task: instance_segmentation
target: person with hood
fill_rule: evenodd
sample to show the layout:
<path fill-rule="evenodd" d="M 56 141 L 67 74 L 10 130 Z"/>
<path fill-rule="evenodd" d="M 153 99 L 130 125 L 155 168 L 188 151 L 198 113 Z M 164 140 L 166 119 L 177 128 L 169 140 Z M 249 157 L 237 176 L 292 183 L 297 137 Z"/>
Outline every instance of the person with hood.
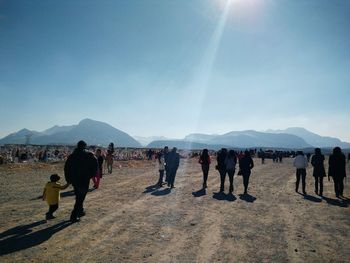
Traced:
<path fill-rule="evenodd" d="M 254 166 L 254 163 L 252 158 L 251 157 L 250 151 L 246 150 L 243 157 L 239 160 L 239 166 L 243 179 L 244 190 L 244 194 L 247 194 L 248 187 L 249 183 L 249 179 L 251 174 L 251 170 Z"/>
<path fill-rule="evenodd" d="M 333 178 L 334 186 L 336 197 L 343 197 L 344 184 L 343 181 L 346 176 L 346 168 L 345 170 L 346 163 L 345 156 L 342 152 L 340 147 L 335 147 L 333 150 L 333 154 L 330 155 L 329 160 L 329 165 L 328 176 L 330 176 Z"/>
<path fill-rule="evenodd" d="M 166 163 L 167 171 L 168 173 L 169 171 L 168 181 L 168 183 L 167 181 L 169 187 L 174 188 L 174 184 L 177 170 L 178 169 L 180 160 L 179 153 L 177 153 L 177 149 L 175 146 L 168 155 Z"/>
<path fill-rule="evenodd" d="M 225 162 L 227 155 L 227 150 L 226 148 L 223 148 L 218 152 L 217 157 L 217 164 L 216 168 L 218 171 L 220 175 L 220 192 L 224 192 L 224 187 L 227 170 L 226 171 L 226 166 Z"/>
<path fill-rule="evenodd" d="M 325 156 L 321 153 L 321 149 L 320 148 L 316 148 L 315 150 L 315 154 L 313 155 L 311 159 L 311 163 L 314 169 L 313 170 L 313 175 L 315 179 L 315 193 L 318 195 L 322 196 L 323 194 L 323 179 L 326 175 L 324 165 Z M 319 193 L 318 191 L 319 189 Z"/>
<path fill-rule="evenodd" d="M 210 165 L 211 161 L 211 159 L 208 152 L 208 149 L 204 149 L 202 152 L 201 156 L 200 154 L 199 163 L 201 164 L 203 175 L 203 189 L 207 188 L 207 182 L 209 170 Z"/>
<path fill-rule="evenodd" d="M 302 180 L 302 188 L 303 194 L 306 194 L 306 168 L 308 165 L 308 161 L 302 151 L 297 151 L 297 154 L 294 160 L 294 162 L 293 164 L 296 169 L 296 186 L 295 191 L 298 192 L 300 180 L 300 176 Z"/>
<path fill-rule="evenodd" d="M 76 201 L 74 207 L 71 213 L 70 220 L 73 223 L 79 221 L 79 218 L 85 215 L 83 205 L 87 192 L 88 192 L 90 179 L 96 174 L 98 167 L 98 163 L 96 158 L 93 153 L 86 150 L 86 143 L 83 141 L 79 141 L 76 148 L 73 152 L 67 159 L 65 163 L 64 170 L 65 176 L 67 183 L 71 183 L 74 189 Z"/>

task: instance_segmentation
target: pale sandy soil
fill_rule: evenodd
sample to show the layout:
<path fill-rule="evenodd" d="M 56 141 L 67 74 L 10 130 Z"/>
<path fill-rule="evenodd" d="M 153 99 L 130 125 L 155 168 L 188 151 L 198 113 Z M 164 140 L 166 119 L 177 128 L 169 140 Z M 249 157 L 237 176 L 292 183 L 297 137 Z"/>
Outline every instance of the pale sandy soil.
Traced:
<path fill-rule="evenodd" d="M 141 161 L 119 162 L 121 168 L 115 168 L 113 174 L 104 176 L 101 183 L 101 188 L 88 194 L 85 204 L 87 215 L 78 223 L 71 225 L 66 222 L 75 201 L 70 188 L 62 192 L 60 208 L 56 213 L 57 218 L 47 222 L 43 219 L 47 208 L 45 202 L 38 199 L 50 173 L 57 172 L 62 175 L 62 164 L 50 165 L 20 165 L 0 166 L 0 262 L 7 262 L 350 262 L 350 200 L 339 201 L 335 198 L 332 182 L 325 181 L 325 198 L 321 199 L 313 193 L 313 178 L 309 168 L 307 178 L 307 191 L 309 195 L 305 197 L 294 192 L 295 177 L 291 159 L 286 159 L 283 164 L 273 164 L 271 160 L 267 160 L 267 164 L 261 165 L 259 160 L 255 160 L 256 166 L 253 171 L 249 191 L 249 198 L 242 198 L 242 177 L 235 177 L 234 197 L 215 195 L 219 188 L 219 177 L 212 164 L 209 176 L 208 188 L 205 194 L 197 191 L 201 189 L 202 179 L 200 167 L 196 160 L 182 161 L 176 180 L 176 188 L 171 191 L 167 188 L 156 189 L 151 187 L 157 180 L 158 176 L 154 162 Z M 345 196 L 350 197 L 349 181 L 345 189 Z M 349 164 L 346 170 L 350 176 Z"/>

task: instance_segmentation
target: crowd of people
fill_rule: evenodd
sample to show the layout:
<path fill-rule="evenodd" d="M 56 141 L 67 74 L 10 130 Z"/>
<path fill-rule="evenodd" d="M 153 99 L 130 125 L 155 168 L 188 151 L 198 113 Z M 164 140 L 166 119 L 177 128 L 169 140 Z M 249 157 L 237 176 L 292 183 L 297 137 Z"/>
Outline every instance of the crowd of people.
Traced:
<path fill-rule="evenodd" d="M 52 158 L 65 161 L 64 171 L 66 182 L 65 186 L 60 184 L 60 177 L 56 174 L 52 174 L 49 181 L 44 187 L 43 199 L 47 201 L 49 208 L 45 219 L 54 219 L 53 213 L 58 209 L 60 190 L 66 189 L 69 185 L 73 186 L 76 199 L 70 218 L 71 223 L 77 222 L 85 213 L 83 206 L 84 201 L 89 189 L 90 180 L 92 180 L 94 189 L 98 189 L 102 175 L 106 173 L 111 174 L 114 160 L 128 160 L 132 159 L 145 160 L 157 160 L 159 175 L 157 186 L 162 187 L 166 184 L 170 189 L 175 188 L 175 180 L 181 157 L 176 146 L 170 150 L 167 146 L 158 151 L 152 150 L 139 150 L 115 149 L 113 142 L 106 149 L 94 147 L 88 147 L 85 141 L 79 141 L 75 149 L 65 146 L 42 147 L 38 146 L 18 146 L 14 147 L 6 146 L 1 148 L 1 154 L 13 162 L 21 162 L 30 160 L 39 161 L 48 161 Z M 206 190 L 210 166 L 216 156 L 216 163 L 215 168 L 218 172 L 220 180 L 220 187 L 219 192 L 223 193 L 225 189 L 226 176 L 229 182 L 229 194 L 233 195 L 234 187 L 234 177 L 237 170 L 237 176 L 242 176 L 243 180 L 244 195 L 248 193 L 249 181 L 254 164 L 252 157 L 257 154 L 263 161 L 265 151 L 248 150 L 237 152 L 231 149 L 223 148 L 217 152 L 205 149 L 200 152 L 183 152 L 182 157 L 197 158 L 203 174 L 202 188 Z M 313 155 L 305 154 L 301 151 L 293 152 L 271 152 L 271 159 L 275 162 L 282 162 L 284 157 L 294 157 L 293 165 L 296 169 L 296 178 L 295 191 L 299 192 L 300 179 L 302 184 L 302 194 L 306 195 L 306 182 L 307 168 L 310 162 L 313 168 L 313 176 L 315 180 L 314 190 L 317 195 L 323 196 L 323 180 L 327 175 L 324 164 L 325 158 L 320 148 L 316 148 Z M 328 161 L 328 180 L 333 179 L 335 194 L 337 198 L 344 198 L 344 179 L 346 175 L 346 158 L 339 147 L 335 147 Z"/>

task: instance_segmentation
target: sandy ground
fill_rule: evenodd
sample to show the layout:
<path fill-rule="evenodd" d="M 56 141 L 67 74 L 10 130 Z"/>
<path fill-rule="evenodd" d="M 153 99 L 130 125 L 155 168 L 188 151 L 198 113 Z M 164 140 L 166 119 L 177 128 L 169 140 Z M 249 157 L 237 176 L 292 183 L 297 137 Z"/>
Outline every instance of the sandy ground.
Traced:
<path fill-rule="evenodd" d="M 47 208 L 46 203 L 38 199 L 50 173 L 57 172 L 62 175 L 62 164 L 23 164 L 0 166 L 0 262 L 7 262 L 350 262 L 350 199 L 340 201 L 335 198 L 332 183 L 325 180 L 325 198 L 321 199 L 313 193 L 313 178 L 309 168 L 307 178 L 307 197 L 294 192 L 295 177 L 291 159 L 285 159 L 284 164 L 273 164 L 270 159 L 263 166 L 258 159 L 252 174 L 248 198 L 241 195 L 243 189 L 242 178 L 235 176 L 234 196 L 218 195 L 219 183 L 219 176 L 213 164 L 210 171 L 207 191 L 201 191 L 202 177 L 200 167 L 196 160 L 182 161 L 176 179 L 176 188 L 170 191 L 166 186 L 160 189 L 151 186 L 157 181 L 158 175 L 154 162 L 142 161 L 119 162 L 112 175 L 104 175 L 100 189 L 89 192 L 85 204 L 87 215 L 78 223 L 70 225 L 67 221 L 74 203 L 74 197 L 71 187 L 62 192 L 60 208 L 56 213 L 57 218 L 50 221 L 43 220 Z M 345 196 L 350 196 L 349 181 L 345 189 Z M 349 164 L 346 170 L 350 176 Z M 225 193 L 229 192 L 227 183 Z"/>

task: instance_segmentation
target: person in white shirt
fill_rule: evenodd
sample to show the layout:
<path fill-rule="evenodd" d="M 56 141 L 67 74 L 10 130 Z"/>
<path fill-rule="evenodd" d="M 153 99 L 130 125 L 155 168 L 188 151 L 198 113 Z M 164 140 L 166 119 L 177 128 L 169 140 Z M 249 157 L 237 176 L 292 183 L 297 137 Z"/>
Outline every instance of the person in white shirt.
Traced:
<path fill-rule="evenodd" d="M 298 151 L 293 163 L 295 168 L 296 168 L 296 187 L 295 191 L 298 192 L 298 191 L 300 179 L 301 176 L 302 182 L 302 190 L 303 194 L 306 194 L 306 180 L 305 182 L 306 176 L 306 168 L 308 165 L 308 161 L 307 159 L 304 155 L 302 151 Z"/>

